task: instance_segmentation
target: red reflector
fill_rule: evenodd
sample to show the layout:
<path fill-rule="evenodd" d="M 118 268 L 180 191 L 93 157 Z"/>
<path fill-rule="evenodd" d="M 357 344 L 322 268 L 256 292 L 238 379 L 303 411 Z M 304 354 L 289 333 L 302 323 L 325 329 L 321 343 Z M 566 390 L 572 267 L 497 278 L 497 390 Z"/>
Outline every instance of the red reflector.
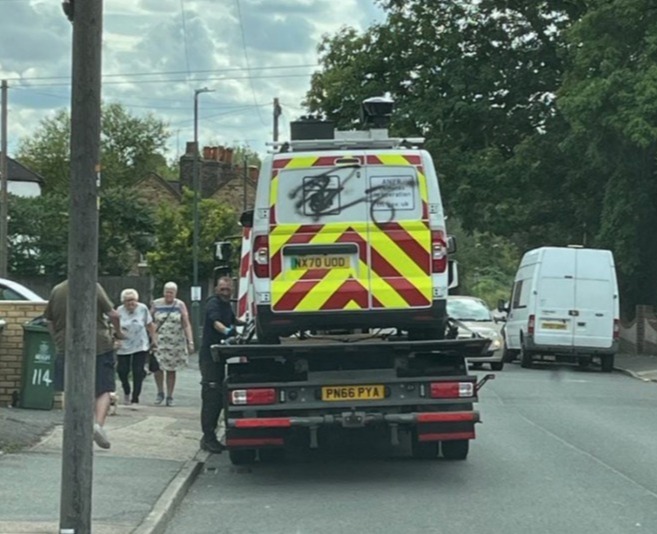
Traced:
<path fill-rule="evenodd" d="M 620 323 L 619 319 L 614 319 L 613 330 L 613 336 L 614 340 L 618 340 L 620 337 Z"/>
<path fill-rule="evenodd" d="M 530 315 L 528 319 L 528 326 L 527 331 L 528 335 L 534 335 L 535 331 L 535 315 Z"/>
<path fill-rule="evenodd" d="M 432 246 L 431 250 L 432 258 L 432 273 L 444 273 L 447 267 L 447 246 L 445 238 L 445 233 L 441 230 L 431 231 Z"/>
<path fill-rule="evenodd" d="M 289 418 L 265 418 L 257 419 L 239 419 L 235 420 L 235 427 L 240 428 L 258 428 L 262 427 L 277 428 L 287 428 L 291 427 L 291 422 Z"/>
<path fill-rule="evenodd" d="M 261 388 L 259 389 L 246 389 L 232 390 L 230 393 L 231 403 L 234 405 L 255 405 L 274 404 L 276 401 L 276 392 L 274 388 Z"/>
<path fill-rule="evenodd" d="M 268 240 L 267 236 L 261 235 L 255 237 L 253 243 L 253 268 L 255 276 L 259 278 L 268 278 L 270 273 L 269 266 L 269 259 Z"/>
<path fill-rule="evenodd" d="M 416 419 L 418 423 L 447 422 L 458 422 L 479 421 L 479 416 L 478 412 L 436 412 L 432 413 L 423 413 L 417 414 Z"/>
<path fill-rule="evenodd" d="M 471 382 L 436 382 L 430 384 L 430 394 L 432 398 L 451 398 L 470 397 L 474 396 L 474 384 Z"/>

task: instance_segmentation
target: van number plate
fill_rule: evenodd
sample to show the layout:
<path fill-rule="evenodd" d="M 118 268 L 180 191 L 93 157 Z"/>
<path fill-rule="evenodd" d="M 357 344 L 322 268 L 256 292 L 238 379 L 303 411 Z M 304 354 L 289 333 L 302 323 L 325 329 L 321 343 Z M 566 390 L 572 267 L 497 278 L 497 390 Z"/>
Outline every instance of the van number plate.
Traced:
<path fill-rule="evenodd" d="M 380 400 L 385 398 L 385 389 L 383 385 L 358 385 L 354 386 L 338 386 L 322 387 L 322 401 L 337 401 L 360 400 Z"/>
<path fill-rule="evenodd" d="M 566 323 L 562 322 L 544 322 L 540 324 L 543 329 L 562 330 L 563 330 L 567 328 Z"/>
<path fill-rule="evenodd" d="M 301 256 L 293 256 L 291 259 L 291 268 L 295 270 L 318 269 L 348 269 L 350 266 L 349 256 L 343 255 L 305 255 Z"/>

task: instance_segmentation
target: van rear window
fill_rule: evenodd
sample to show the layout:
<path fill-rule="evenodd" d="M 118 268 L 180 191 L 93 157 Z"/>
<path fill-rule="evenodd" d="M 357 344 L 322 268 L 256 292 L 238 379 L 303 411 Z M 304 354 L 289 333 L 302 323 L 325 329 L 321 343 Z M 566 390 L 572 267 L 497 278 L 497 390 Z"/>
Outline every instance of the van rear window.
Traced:
<path fill-rule="evenodd" d="M 380 223 L 404 220 L 417 220 L 422 216 L 421 199 L 418 189 L 418 179 L 414 167 L 391 167 L 341 166 L 329 169 L 288 169 L 279 173 L 272 195 L 275 199 L 277 223 L 305 224 L 338 222 L 369 221 Z"/>

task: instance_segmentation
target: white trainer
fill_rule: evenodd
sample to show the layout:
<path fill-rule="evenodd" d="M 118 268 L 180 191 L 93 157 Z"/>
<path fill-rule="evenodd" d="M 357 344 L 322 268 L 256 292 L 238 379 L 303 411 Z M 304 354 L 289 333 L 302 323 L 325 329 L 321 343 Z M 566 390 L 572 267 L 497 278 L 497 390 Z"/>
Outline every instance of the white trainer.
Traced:
<path fill-rule="evenodd" d="M 109 449 L 111 445 L 107 435 L 103 427 L 96 422 L 94 425 L 94 431 L 93 438 L 96 444 L 100 447 L 104 449 Z"/>

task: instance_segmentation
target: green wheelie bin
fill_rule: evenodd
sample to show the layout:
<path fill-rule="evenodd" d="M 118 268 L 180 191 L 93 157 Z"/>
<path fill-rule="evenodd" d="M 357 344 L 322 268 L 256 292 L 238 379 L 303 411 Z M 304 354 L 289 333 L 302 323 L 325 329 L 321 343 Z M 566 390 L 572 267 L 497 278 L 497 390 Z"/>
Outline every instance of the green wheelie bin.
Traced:
<path fill-rule="evenodd" d="M 54 400 L 54 370 L 56 353 L 53 341 L 43 319 L 39 318 L 29 321 L 23 325 L 23 350 L 22 383 L 20 398 L 20 408 L 49 410 L 53 408 Z"/>

